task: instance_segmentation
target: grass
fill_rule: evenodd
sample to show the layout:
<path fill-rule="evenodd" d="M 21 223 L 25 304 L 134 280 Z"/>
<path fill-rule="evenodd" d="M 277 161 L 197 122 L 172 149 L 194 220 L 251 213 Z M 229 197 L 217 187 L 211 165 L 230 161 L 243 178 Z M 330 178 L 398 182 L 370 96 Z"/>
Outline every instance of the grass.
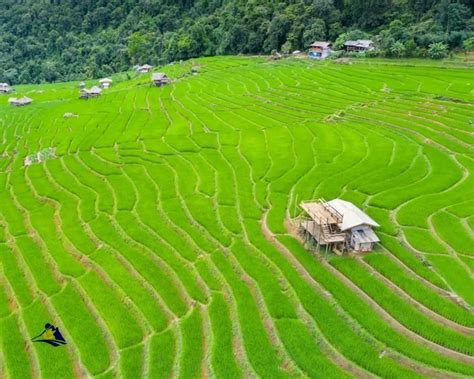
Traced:
<path fill-rule="evenodd" d="M 199 74 L 185 76 L 192 62 L 170 64 L 162 69 L 178 80 L 163 88 L 150 87 L 147 75 L 118 81 L 98 99 L 79 101 L 75 82 L 18 87 L 18 94 L 33 97 L 33 104 L 23 108 L 8 107 L 6 95 L 0 97 L 0 372 L 7 377 L 73 377 L 80 368 L 90 377 L 294 377 L 347 377 L 347 366 L 381 377 L 474 376 L 473 366 L 434 350 L 396 330 L 325 265 L 302 248 L 301 244 L 287 235 L 286 217 L 299 215 L 298 202 L 319 197 L 341 197 L 365 209 L 380 224 L 378 253 L 364 257 L 365 262 L 412 298 L 440 316 L 466 327 L 473 327 L 473 312 L 460 304 L 474 305 L 472 293 L 473 171 L 472 67 L 415 60 L 358 60 L 349 66 L 291 58 L 273 62 L 258 57 L 213 57 L 193 60 L 200 66 Z M 407 329 L 446 348 L 474 356 L 472 336 L 463 335 L 420 312 L 358 261 L 332 256 L 330 262 Z M 67 350 L 29 342 L 48 321 L 59 325 L 68 342 Z M 25 168 L 22 158 L 52 146 L 58 158 Z M 289 250 L 285 255 L 261 233 L 264 214 L 270 233 Z M 78 118 L 62 118 L 65 112 L 77 113 Z"/>

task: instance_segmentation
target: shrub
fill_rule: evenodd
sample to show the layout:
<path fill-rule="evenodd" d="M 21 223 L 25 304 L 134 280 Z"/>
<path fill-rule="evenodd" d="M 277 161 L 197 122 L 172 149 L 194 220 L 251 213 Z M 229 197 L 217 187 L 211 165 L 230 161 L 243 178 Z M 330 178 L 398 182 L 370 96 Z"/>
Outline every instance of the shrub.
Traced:
<path fill-rule="evenodd" d="M 390 48 L 390 52 L 392 56 L 400 58 L 405 56 L 406 54 L 406 50 L 405 46 L 402 42 L 398 41 L 397 40 Z"/>
<path fill-rule="evenodd" d="M 431 59 L 441 59 L 446 57 L 448 52 L 448 46 L 445 44 L 441 42 L 436 43 L 429 44 L 428 55 Z"/>
<path fill-rule="evenodd" d="M 463 48 L 468 51 L 470 51 L 474 50 L 474 37 L 471 37 L 467 39 L 463 42 Z"/>

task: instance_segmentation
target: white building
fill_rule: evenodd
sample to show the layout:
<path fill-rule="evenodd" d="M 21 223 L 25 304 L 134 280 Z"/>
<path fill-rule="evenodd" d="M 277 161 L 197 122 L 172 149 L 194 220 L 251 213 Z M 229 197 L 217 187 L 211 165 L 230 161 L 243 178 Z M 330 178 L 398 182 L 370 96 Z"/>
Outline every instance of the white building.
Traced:
<path fill-rule="evenodd" d="M 108 88 L 109 88 L 113 81 L 111 78 L 104 78 L 100 80 L 99 81 L 99 87 L 103 89 Z"/>
<path fill-rule="evenodd" d="M 0 93 L 8 93 L 12 92 L 12 89 L 8 83 L 0 83 Z"/>

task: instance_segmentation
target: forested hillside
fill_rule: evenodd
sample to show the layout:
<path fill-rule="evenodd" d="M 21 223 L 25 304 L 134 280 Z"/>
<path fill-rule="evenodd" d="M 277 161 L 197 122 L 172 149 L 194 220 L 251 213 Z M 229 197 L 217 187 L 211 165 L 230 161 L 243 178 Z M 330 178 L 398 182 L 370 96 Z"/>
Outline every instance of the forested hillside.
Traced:
<path fill-rule="evenodd" d="M 282 1 L 260 0 L 78 0 L 24 1 L 0 0 L 0 80 L 12 83 L 32 83 L 71 80 L 102 76 L 129 68 L 131 64 L 146 62 L 156 64 L 205 55 L 269 53 L 273 50 L 288 50 L 301 49 L 314 40 L 332 40 L 338 46 L 347 38 L 373 38 L 378 44 L 377 54 L 384 56 L 424 56 L 431 43 L 442 42 L 452 49 L 472 44 L 474 27 L 473 0 L 288 0 Z"/>

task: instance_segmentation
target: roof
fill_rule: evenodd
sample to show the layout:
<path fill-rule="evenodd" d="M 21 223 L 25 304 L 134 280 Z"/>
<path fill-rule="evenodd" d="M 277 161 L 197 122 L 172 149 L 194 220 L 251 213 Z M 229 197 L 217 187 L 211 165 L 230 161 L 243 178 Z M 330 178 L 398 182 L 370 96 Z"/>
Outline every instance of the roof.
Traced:
<path fill-rule="evenodd" d="M 33 101 L 32 100 L 32 99 L 28 97 L 24 96 L 20 98 L 10 97 L 8 100 L 9 103 L 20 104 L 27 104 Z"/>
<path fill-rule="evenodd" d="M 337 212 L 330 207 L 328 207 L 326 202 L 319 200 L 316 202 L 301 203 L 301 207 L 313 220 L 319 224 L 324 223 L 334 224 L 338 224 L 341 219 L 341 215 L 338 215 Z"/>
<path fill-rule="evenodd" d="M 94 86 L 89 90 L 87 91 L 90 93 L 95 94 L 99 94 L 101 93 L 101 89 L 99 87 L 95 86 Z"/>
<path fill-rule="evenodd" d="M 114 81 L 110 78 L 104 78 L 100 80 L 99 79 L 99 83 L 111 83 Z"/>
<path fill-rule="evenodd" d="M 153 73 L 152 75 L 152 79 L 153 81 L 157 80 L 161 80 L 166 79 L 169 77 L 164 73 Z"/>
<path fill-rule="evenodd" d="M 0 83 L 0 87 L 9 87 L 9 84 L 7 83 Z"/>
<path fill-rule="evenodd" d="M 369 48 L 372 44 L 373 46 L 373 41 L 371 40 L 348 40 L 350 41 L 346 41 L 344 45 L 347 46 L 353 46 Z"/>
<path fill-rule="evenodd" d="M 328 48 L 331 44 L 330 42 L 320 41 L 315 41 L 308 47 L 315 47 Z"/>
<path fill-rule="evenodd" d="M 365 227 L 364 228 L 352 230 L 352 234 L 357 241 L 361 243 L 375 243 L 380 241 L 376 234 L 375 233 L 371 228 Z"/>
<path fill-rule="evenodd" d="M 343 231 L 362 225 L 367 225 L 373 227 L 379 227 L 379 224 L 370 217 L 365 213 L 353 204 L 347 201 L 339 199 L 333 199 L 327 203 L 338 212 L 343 215 L 343 221 L 339 228 Z"/>
<path fill-rule="evenodd" d="M 144 65 L 138 67 L 138 68 L 145 69 L 151 69 L 152 67 L 152 66 L 148 64 L 144 64 Z"/>

